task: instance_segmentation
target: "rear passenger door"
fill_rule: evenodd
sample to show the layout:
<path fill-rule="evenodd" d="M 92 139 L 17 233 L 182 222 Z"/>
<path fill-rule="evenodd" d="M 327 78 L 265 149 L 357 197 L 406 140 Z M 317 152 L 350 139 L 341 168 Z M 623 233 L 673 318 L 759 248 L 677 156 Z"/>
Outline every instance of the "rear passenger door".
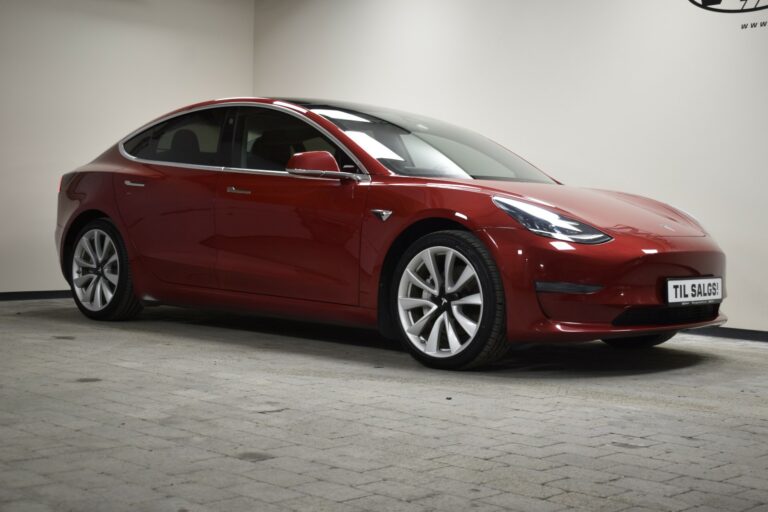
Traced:
<path fill-rule="evenodd" d="M 236 291 L 344 304 L 358 304 L 358 288 L 360 231 L 368 185 L 364 182 L 299 177 L 288 174 L 285 169 L 287 161 L 294 153 L 315 150 L 329 151 L 336 156 L 340 168 L 353 172 L 358 168 L 348 155 L 324 134 L 304 120 L 291 114 L 264 107 L 241 107 L 237 113 L 232 167 L 223 170 L 217 189 L 215 213 L 217 236 L 219 282 L 223 288 Z"/>
<path fill-rule="evenodd" d="M 149 128 L 126 141 L 123 150 L 130 162 L 122 173 L 116 174 L 115 187 L 117 201 L 120 213 L 143 263 L 158 279 L 172 283 L 202 287 L 216 287 L 215 269 L 216 251 L 212 243 L 215 234 L 213 212 L 213 206 L 218 174 L 231 157 L 233 123 L 230 108 L 218 107 L 199 110 L 178 116 Z"/>

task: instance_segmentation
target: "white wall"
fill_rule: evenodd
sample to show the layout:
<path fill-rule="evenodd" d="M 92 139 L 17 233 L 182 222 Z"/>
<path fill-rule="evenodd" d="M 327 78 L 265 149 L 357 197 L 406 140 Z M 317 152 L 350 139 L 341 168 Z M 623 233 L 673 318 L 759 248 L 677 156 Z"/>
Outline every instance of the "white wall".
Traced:
<path fill-rule="evenodd" d="M 275 0 L 257 2 L 254 81 L 256 94 L 346 99 L 415 111 L 471 127 L 508 146 L 568 184 L 628 191 L 658 198 L 693 213 L 705 224 L 727 253 L 729 297 L 724 308 L 731 318 L 730 327 L 768 330 L 768 168 L 768 28 L 741 31 L 741 23 L 768 20 L 768 11 L 750 14 L 718 14 L 699 9 L 686 0 L 461 0 Z"/>
<path fill-rule="evenodd" d="M 60 274 L 53 239 L 59 176 L 93 159 L 123 136 L 158 115 L 192 102 L 216 97 L 252 94 L 253 0 L 0 0 L 0 291 L 63 290 L 67 285 Z"/>

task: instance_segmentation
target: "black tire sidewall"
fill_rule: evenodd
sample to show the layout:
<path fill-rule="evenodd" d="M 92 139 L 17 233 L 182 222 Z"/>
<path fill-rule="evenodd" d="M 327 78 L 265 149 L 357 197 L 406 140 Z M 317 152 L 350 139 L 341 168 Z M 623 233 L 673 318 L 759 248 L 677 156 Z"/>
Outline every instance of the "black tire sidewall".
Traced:
<path fill-rule="evenodd" d="M 390 293 L 391 316 L 397 324 L 397 329 L 402 344 L 415 358 L 426 366 L 442 369 L 460 369 L 472 363 L 483 351 L 486 345 L 490 342 L 497 323 L 505 319 L 498 318 L 498 305 L 503 303 L 503 293 L 495 284 L 491 273 L 496 271 L 498 283 L 498 271 L 492 261 L 488 264 L 489 253 L 485 248 L 485 256 L 471 243 L 464 238 L 469 234 L 483 249 L 482 242 L 471 234 L 462 232 L 463 237 L 447 231 L 429 234 L 417 240 L 402 255 L 396 267 Z M 438 246 L 448 247 L 458 251 L 471 263 L 477 273 L 482 290 L 483 308 L 479 329 L 469 346 L 456 355 L 442 358 L 430 357 L 413 345 L 406 334 L 401 322 L 398 309 L 398 296 L 400 280 L 405 269 L 414 256 L 426 248 Z"/>
<path fill-rule="evenodd" d="M 130 276 L 127 253 L 120 233 L 112 222 L 105 218 L 100 218 L 90 222 L 79 231 L 75 239 L 67 259 L 67 277 L 76 305 L 83 314 L 91 319 L 104 320 L 111 319 L 126 299 L 126 294 L 132 293 L 129 280 Z M 83 235 L 92 229 L 98 229 L 107 233 L 115 244 L 117 250 L 119 267 L 118 283 L 112 300 L 108 306 L 99 311 L 94 311 L 87 308 L 81 303 L 76 293 L 72 277 L 72 266 L 76 247 Z"/>

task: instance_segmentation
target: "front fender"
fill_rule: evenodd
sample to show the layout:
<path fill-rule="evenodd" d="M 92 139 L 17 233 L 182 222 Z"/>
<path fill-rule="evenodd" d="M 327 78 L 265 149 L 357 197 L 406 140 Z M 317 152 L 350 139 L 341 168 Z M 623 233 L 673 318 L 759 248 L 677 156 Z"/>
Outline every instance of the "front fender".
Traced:
<path fill-rule="evenodd" d="M 510 223 L 509 217 L 496 207 L 485 192 L 476 187 L 447 184 L 443 186 L 417 178 L 399 177 L 374 178 L 371 183 L 361 229 L 360 270 L 360 306 L 367 308 L 376 308 L 378 304 L 379 285 L 387 256 L 402 234 L 414 226 L 431 221 L 440 229 L 454 227 L 471 231 L 488 244 L 491 240 L 483 234 L 482 228 L 489 224 Z M 392 211 L 385 221 L 370 212 L 376 209 Z"/>

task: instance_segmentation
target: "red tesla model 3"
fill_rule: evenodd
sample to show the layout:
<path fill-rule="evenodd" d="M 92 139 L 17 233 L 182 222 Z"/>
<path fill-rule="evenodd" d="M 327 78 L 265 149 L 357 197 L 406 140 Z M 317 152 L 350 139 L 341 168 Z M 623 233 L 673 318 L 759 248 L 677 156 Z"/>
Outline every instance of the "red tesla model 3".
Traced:
<path fill-rule="evenodd" d="M 668 205 L 632 194 L 564 186 L 515 154 L 475 133 L 427 117 L 351 103 L 290 99 L 237 98 L 200 103 L 173 112 L 133 132 L 89 164 L 61 177 L 56 235 L 62 270 L 72 289 L 77 306 L 88 318 L 118 321 L 136 316 L 145 304 L 167 304 L 257 311 L 277 316 L 377 327 L 385 336 L 398 338 L 419 361 L 432 367 L 458 369 L 481 366 L 501 357 L 512 343 L 602 340 L 622 349 L 650 347 L 668 340 L 679 330 L 723 323 L 725 255 L 694 217 Z"/>

